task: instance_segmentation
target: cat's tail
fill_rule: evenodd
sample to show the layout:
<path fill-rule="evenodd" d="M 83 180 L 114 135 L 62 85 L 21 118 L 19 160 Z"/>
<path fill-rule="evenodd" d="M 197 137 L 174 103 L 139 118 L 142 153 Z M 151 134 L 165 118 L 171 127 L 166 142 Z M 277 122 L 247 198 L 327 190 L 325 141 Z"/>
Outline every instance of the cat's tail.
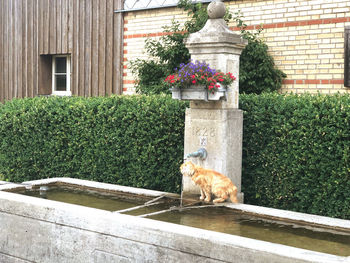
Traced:
<path fill-rule="evenodd" d="M 230 188 L 229 193 L 229 194 L 231 202 L 236 203 L 238 203 L 237 195 L 237 191 L 238 191 L 236 186 L 234 185 Z"/>

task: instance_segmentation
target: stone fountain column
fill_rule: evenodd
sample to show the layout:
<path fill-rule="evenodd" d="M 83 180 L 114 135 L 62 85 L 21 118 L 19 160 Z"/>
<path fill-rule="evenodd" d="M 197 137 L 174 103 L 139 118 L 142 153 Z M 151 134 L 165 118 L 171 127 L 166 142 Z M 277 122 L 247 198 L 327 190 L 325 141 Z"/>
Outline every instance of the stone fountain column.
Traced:
<path fill-rule="evenodd" d="M 226 9 L 224 4 L 218 0 L 210 3 L 207 10 L 209 18 L 205 26 L 198 32 L 191 34 L 186 40 L 186 46 L 189 50 L 193 61 L 205 61 L 210 67 L 225 73 L 230 72 L 237 78 L 228 88 L 227 99 L 218 101 L 190 101 L 190 108 L 186 109 L 185 126 L 185 142 L 184 149 L 185 155 L 196 151 L 200 148 L 205 148 L 208 153 L 206 159 L 202 160 L 198 158 L 190 158 L 193 162 L 203 167 L 213 169 L 224 174 L 231 179 L 238 189 L 238 199 L 243 203 L 243 193 L 241 193 L 242 142 L 243 132 L 243 112 L 238 109 L 239 91 L 239 60 L 241 52 L 247 43 L 238 35 L 230 30 L 223 19 Z M 199 193 L 199 188 L 192 183 L 190 178 L 183 177 L 183 197 L 192 196 Z"/>

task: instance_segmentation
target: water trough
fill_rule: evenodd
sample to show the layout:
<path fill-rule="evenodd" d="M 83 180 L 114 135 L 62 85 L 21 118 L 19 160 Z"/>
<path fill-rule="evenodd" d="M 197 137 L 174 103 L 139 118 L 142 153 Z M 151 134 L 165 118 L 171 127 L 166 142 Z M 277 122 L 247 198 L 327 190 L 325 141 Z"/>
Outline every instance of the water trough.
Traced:
<path fill-rule="evenodd" d="M 179 197 L 174 194 L 94 182 L 67 178 L 56 178 L 43 180 L 27 182 L 18 185 L 12 184 L 0 185 L 0 224 L 1 228 L 0 243 L 0 262 L 141 262 L 280 262 L 350 262 L 350 257 L 332 255 L 234 235 L 205 230 L 187 226 L 159 221 L 139 216 L 126 215 L 121 213 L 133 210 L 128 208 L 118 212 L 104 210 L 22 195 L 10 192 L 30 188 L 37 188 L 42 185 L 63 184 L 89 189 L 102 190 L 106 192 L 117 192 L 144 198 L 149 204 L 159 202 L 164 199 L 171 201 Z M 317 216 L 241 204 L 229 204 L 223 204 L 226 208 L 243 213 L 249 213 L 272 219 L 285 220 L 315 226 L 322 226 L 340 231 L 350 232 L 350 221 Z"/>

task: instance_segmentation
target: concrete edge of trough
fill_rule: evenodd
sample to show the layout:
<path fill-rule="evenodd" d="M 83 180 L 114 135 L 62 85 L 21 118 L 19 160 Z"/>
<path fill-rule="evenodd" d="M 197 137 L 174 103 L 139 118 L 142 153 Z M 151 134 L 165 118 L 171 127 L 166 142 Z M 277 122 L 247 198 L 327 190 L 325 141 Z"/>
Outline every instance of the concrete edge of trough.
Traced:
<path fill-rule="evenodd" d="M 0 191 L 0 215 L 4 214 L 28 218 L 72 228 L 80 229 L 135 241 L 181 251 L 185 253 L 195 253 L 200 250 L 201 256 L 223 260 L 233 257 L 245 258 L 251 258 L 258 253 L 263 258 L 268 255 L 274 258 L 279 257 L 284 258 L 288 262 L 350 262 L 350 257 L 341 257 L 272 243 L 190 227 L 126 215 L 91 208 L 31 197 Z M 335 221 L 337 226 L 348 227 L 349 221 L 269 208 L 240 204 L 229 204 L 223 204 L 230 208 L 260 215 L 267 215 L 280 218 L 290 217 L 294 220 L 299 220 L 321 224 L 329 224 Z M 22 187 L 29 184 L 36 185 L 59 182 L 114 190 L 145 195 L 156 196 L 167 194 L 163 192 L 108 184 L 69 178 L 54 178 L 27 182 L 22 185 L 8 185 L 8 187 Z M 309 221 L 306 217 L 311 217 Z M 176 241 L 175 237 L 181 241 Z"/>
<path fill-rule="evenodd" d="M 303 213 L 291 211 L 245 204 L 221 203 L 216 206 L 222 206 L 248 213 L 254 214 L 258 216 L 267 216 L 274 219 L 282 218 L 283 219 L 287 218 L 293 221 L 297 221 L 303 223 L 312 224 L 334 228 L 338 228 L 350 231 L 350 220 L 345 220 L 341 219 Z M 153 190 L 131 187 L 98 182 L 71 178 L 60 177 L 62 178 L 52 178 L 37 180 L 23 182 L 22 184 L 18 184 L 8 183 L 0 186 L 0 190 L 22 189 L 29 186 L 36 186 L 55 183 L 62 183 L 85 187 L 121 192 L 153 197 L 164 196 L 176 198 L 181 197 L 177 194 Z"/>
<path fill-rule="evenodd" d="M 244 204 L 236 204 L 228 203 L 224 205 L 226 207 L 238 210 L 244 212 L 254 214 L 258 216 L 267 216 L 273 219 L 279 219 L 283 220 L 286 219 L 297 222 L 327 227 L 334 229 L 339 229 L 350 232 L 350 220 L 346 220 L 342 219 L 328 217 L 316 215 L 297 212 L 277 209 Z"/>
<path fill-rule="evenodd" d="M 156 197 L 161 195 L 165 195 L 168 197 L 173 197 L 178 199 L 179 195 L 173 193 L 169 193 L 153 190 L 139 188 L 126 186 L 117 185 L 86 180 L 71 178 L 62 177 L 60 178 L 52 178 L 37 180 L 23 182 L 22 185 L 27 185 L 35 186 L 49 184 L 57 183 L 61 183 L 91 188 L 107 190 L 108 191 L 114 191 L 128 193 L 143 195 L 152 197 Z"/>
<path fill-rule="evenodd" d="M 200 229 L 138 217 L 114 213 L 97 209 L 68 204 L 32 197 L 23 198 L 23 196 L 17 194 L 0 191 L 0 215 L 4 213 L 8 215 L 16 216 L 38 220 L 43 222 L 76 229 L 88 231 L 101 234 L 142 243 L 192 254 L 197 252 L 203 257 L 222 260 L 226 261 L 234 258 L 240 262 L 263 262 L 261 261 L 247 261 L 243 259 L 251 259 L 259 254 L 259 257 L 272 260 L 268 262 L 279 262 L 277 258 L 284 259 L 282 262 L 325 262 L 329 263 L 344 262 L 350 262 L 350 258 L 337 256 L 296 248 L 278 244 Z"/>

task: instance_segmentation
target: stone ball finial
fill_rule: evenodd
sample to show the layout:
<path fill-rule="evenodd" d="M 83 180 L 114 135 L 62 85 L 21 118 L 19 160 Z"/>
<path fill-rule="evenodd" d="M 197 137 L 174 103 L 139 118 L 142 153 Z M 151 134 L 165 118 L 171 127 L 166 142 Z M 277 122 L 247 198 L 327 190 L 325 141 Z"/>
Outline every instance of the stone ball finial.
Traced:
<path fill-rule="evenodd" d="M 210 3 L 207 8 L 207 12 L 210 19 L 214 19 L 223 18 L 226 12 L 226 8 L 224 3 L 223 2 L 219 0 L 215 0 Z"/>

